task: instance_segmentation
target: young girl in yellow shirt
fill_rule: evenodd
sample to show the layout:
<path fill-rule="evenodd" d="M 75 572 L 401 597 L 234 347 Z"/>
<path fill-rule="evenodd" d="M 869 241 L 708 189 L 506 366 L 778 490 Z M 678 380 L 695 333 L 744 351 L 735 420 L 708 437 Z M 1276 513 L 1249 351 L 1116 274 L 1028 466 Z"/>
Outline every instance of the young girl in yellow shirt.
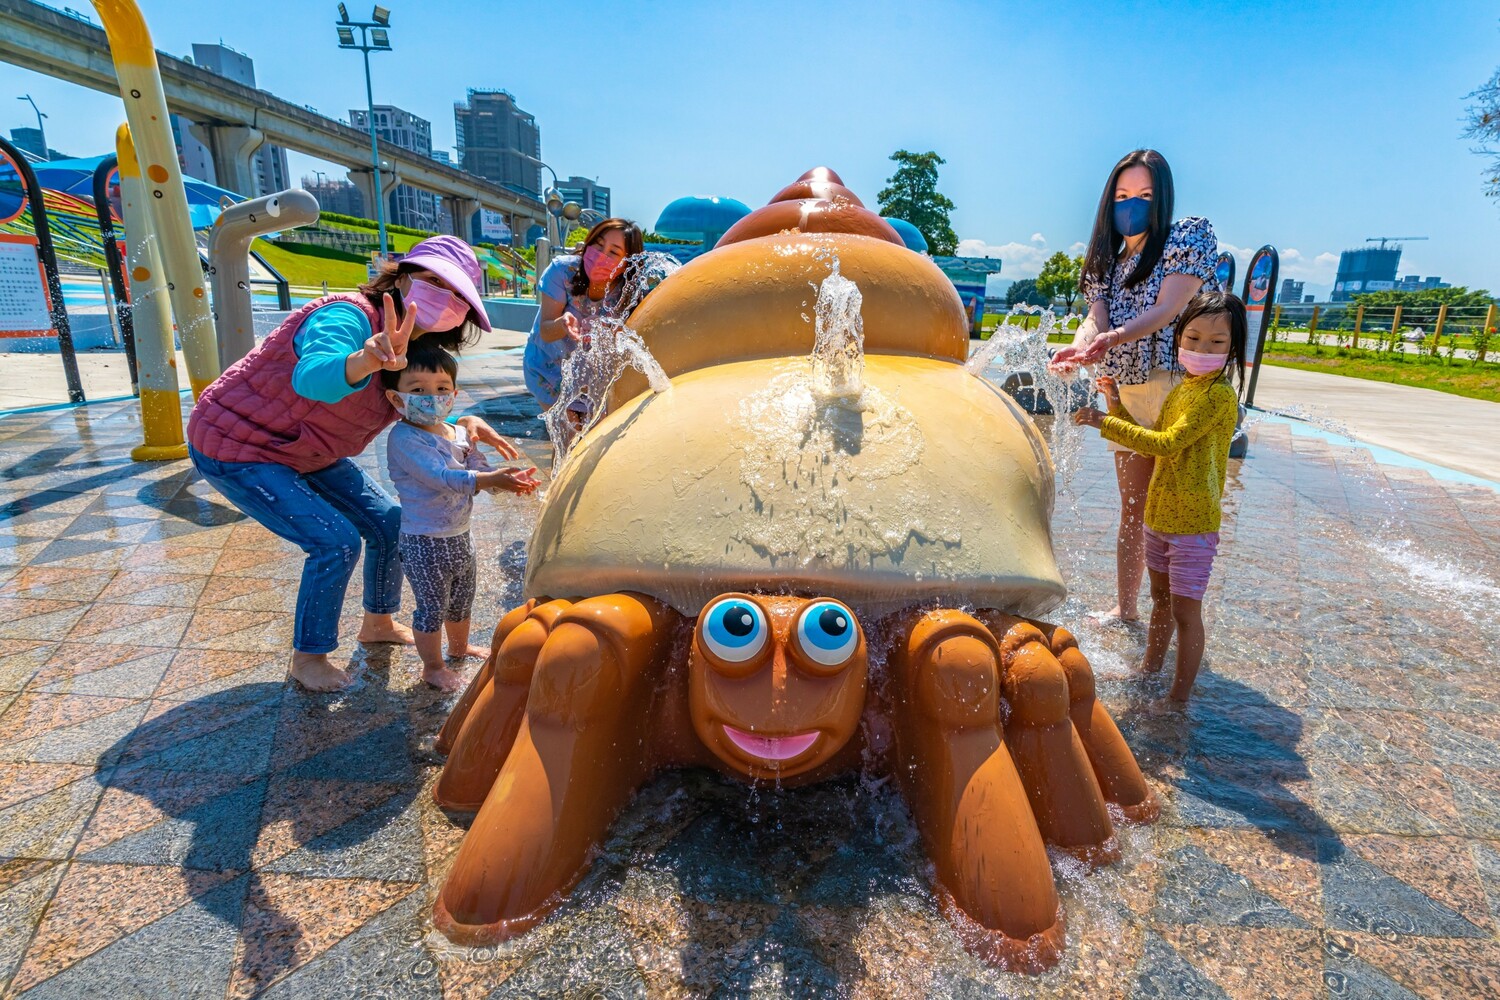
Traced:
<path fill-rule="evenodd" d="M 1177 363 L 1186 373 L 1167 395 L 1154 429 L 1141 426 L 1121 404 L 1113 378 L 1100 378 L 1097 383 L 1110 408 L 1107 414 L 1089 406 L 1076 412 L 1077 422 L 1099 428 L 1104 438 L 1156 458 L 1144 514 L 1147 560 L 1153 604 L 1143 670 L 1160 671 L 1175 628 L 1179 644 L 1176 671 L 1168 698 L 1180 704 L 1188 701 L 1201 661 L 1205 643 L 1201 604 L 1219 542 L 1221 506 L 1229 449 L 1238 419 L 1238 394 L 1229 381 L 1232 370 L 1243 384 L 1247 324 L 1244 304 L 1233 294 L 1205 292 L 1192 299 L 1175 322 Z"/>

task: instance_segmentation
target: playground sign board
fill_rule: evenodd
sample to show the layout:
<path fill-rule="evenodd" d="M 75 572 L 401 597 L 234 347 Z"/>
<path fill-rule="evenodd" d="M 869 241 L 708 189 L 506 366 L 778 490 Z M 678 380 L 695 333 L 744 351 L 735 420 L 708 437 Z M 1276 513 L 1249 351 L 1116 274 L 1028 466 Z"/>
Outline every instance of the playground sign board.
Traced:
<path fill-rule="evenodd" d="M 22 235 L 0 234 L 0 337 L 54 336 L 50 302 L 46 286 L 46 278 L 35 238 Z"/>

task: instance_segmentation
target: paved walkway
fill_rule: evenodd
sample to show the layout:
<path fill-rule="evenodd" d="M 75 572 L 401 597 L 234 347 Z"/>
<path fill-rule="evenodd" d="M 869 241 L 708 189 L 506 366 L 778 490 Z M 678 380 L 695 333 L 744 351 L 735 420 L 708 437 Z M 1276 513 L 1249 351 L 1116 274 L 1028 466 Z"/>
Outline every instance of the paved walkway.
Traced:
<path fill-rule="evenodd" d="M 540 927 L 497 948 L 454 947 L 432 928 L 429 913 L 470 818 L 438 811 L 429 794 L 441 760 L 431 743 L 451 701 L 422 686 L 411 650 L 343 645 L 360 683 L 340 696 L 310 696 L 283 683 L 301 554 L 231 508 L 183 462 L 131 463 L 139 415 L 130 401 L 0 418 L 0 996 L 33 999 L 124 996 L 469 998 L 706 996 L 1380 998 L 1500 997 L 1500 674 L 1500 492 L 1372 462 L 1371 454 L 1263 421 L 1253 428 L 1249 460 L 1231 462 L 1223 541 L 1208 597 L 1208 660 L 1186 716 L 1153 714 L 1160 687 L 1130 670 L 1141 654 L 1140 636 L 1099 626 L 1083 613 L 1109 600 L 1116 501 L 1111 462 L 1097 437 L 1086 438 L 1059 499 L 1053 535 L 1073 599 L 1058 611 L 1094 662 L 1101 692 L 1165 805 L 1160 822 L 1121 830 L 1122 862 L 1091 873 L 1059 856 L 1069 949 L 1058 969 L 1038 978 L 996 972 L 965 954 L 931 891 L 921 842 L 889 784 L 834 782 L 782 792 L 686 771 L 656 778 L 624 813 L 575 897 Z M 481 570 L 475 620 L 480 641 L 518 594 L 535 500 L 480 496 L 474 525 Z M 519 436 L 534 459 L 548 453 L 512 352 L 467 361 L 460 406 Z M 344 607 L 346 637 L 360 614 L 357 581 Z M 360 463 L 383 480 L 379 444 Z"/>
<path fill-rule="evenodd" d="M 1275 366 L 1264 365 L 1257 382 L 1255 405 L 1261 409 L 1281 411 L 1333 425 L 1324 429 L 1346 430 L 1355 439 L 1500 483 L 1500 404 L 1419 388 Z"/>

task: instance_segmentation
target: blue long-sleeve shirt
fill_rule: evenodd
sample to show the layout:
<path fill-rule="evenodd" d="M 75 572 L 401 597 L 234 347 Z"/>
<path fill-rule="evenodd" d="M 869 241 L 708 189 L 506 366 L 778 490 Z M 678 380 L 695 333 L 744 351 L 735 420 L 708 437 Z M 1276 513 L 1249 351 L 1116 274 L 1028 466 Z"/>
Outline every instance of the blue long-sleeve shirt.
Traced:
<path fill-rule="evenodd" d="M 391 479 L 401 502 L 401 531 L 406 534 L 451 537 L 468 531 L 479 471 L 489 471 L 491 467 L 462 427 L 454 427 L 454 440 L 415 427 L 403 421 L 394 425 L 387 440 L 387 458 Z"/>
<path fill-rule="evenodd" d="M 364 388 L 369 382 L 368 376 L 352 386 L 346 380 L 346 362 L 349 355 L 363 348 L 364 344 L 374 333 L 367 316 L 355 306 L 345 302 L 334 302 L 314 310 L 303 322 L 294 337 L 294 349 L 299 357 L 292 376 L 292 387 L 299 395 L 324 403 L 335 403 L 347 396 Z"/>

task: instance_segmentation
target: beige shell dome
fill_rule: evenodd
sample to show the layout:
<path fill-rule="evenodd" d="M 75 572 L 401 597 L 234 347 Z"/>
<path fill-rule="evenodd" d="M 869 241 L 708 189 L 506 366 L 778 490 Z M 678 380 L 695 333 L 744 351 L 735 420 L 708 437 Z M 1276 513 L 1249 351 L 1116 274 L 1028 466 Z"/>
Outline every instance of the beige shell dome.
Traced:
<path fill-rule="evenodd" d="M 809 357 L 751 359 L 679 373 L 666 393 L 641 395 L 603 419 L 573 450 L 548 492 L 531 542 L 525 595 L 569 599 L 624 590 L 649 593 L 692 617 L 715 595 L 734 590 L 832 595 L 863 610 L 889 610 L 937 602 L 1039 614 L 1060 603 L 1065 591 L 1051 548 L 1053 469 L 1045 445 L 1028 417 L 1006 396 L 950 359 L 874 354 L 866 356 L 861 400 L 820 399 L 811 389 Z"/>

